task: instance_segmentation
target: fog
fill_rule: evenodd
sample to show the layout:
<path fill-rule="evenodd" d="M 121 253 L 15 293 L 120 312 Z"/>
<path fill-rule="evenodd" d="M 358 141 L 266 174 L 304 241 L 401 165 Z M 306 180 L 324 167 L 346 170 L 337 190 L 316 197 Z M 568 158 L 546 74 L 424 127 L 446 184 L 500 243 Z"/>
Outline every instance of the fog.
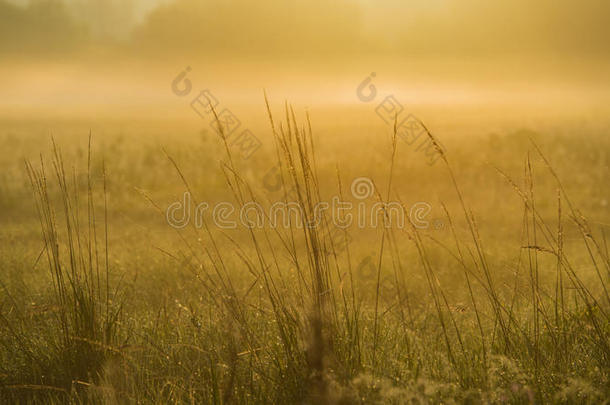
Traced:
<path fill-rule="evenodd" d="M 216 0 L 111 0 L 0 0 L 0 85 L 4 93 L 0 103 L 0 117 L 32 119 L 44 117 L 75 118 L 83 117 L 128 118 L 166 117 L 181 118 L 188 115 L 188 107 L 171 92 L 170 83 L 185 67 L 190 67 L 193 86 L 213 90 L 216 95 L 237 108 L 261 107 L 263 88 L 278 103 L 288 100 L 303 108 L 366 108 L 355 94 L 358 85 L 374 71 L 376 88 L 384 95 L 392 94 L 415 111 L 455 115 L 464 111 L 513 116 L 605 117 L 610 99 L 610 48 L 607 44 L 610 32 L 606 19 L 610 12 L 610 3 L 603 1 L 490 2 L 479 0 L 437 0 L 410 2 L 395 0 L 279 1 Z"/>

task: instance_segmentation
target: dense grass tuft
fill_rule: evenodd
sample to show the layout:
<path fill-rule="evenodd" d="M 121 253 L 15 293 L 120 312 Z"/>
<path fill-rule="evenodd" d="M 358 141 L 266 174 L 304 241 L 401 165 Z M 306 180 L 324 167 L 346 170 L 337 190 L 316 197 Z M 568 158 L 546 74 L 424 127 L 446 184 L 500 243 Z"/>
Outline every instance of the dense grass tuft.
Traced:
<path fill-rule="evenodd" d="M 104 162 L 97 166 L 88 147 L 86 172 L 67 171 L 60 150 L 53 144 L 51 179 L 44 160 L 27 166 L 44 245 L 39 260 L 46 260 L 48 288 L 35 297 L 16 296 L 13 286 L 1 285 L 6 294 L 1 303 L 0 396 L 6 403 L 275 403 L 298 404 L 517 403 L 601 403 L 610 397 L 610 298 L 608 294 L 610 263 L 605 236 L 578 210 L 548 159 L 533 140 L 519 177 L 498 166 L 499 179 L 515 192 L 521 215 L 506 220 L 519 230 L 518 238 L 500 235 L 504 258 L 488 246 L 489 227 L 473 212 L 462 177 L 464 164 L 439 146 L 433 133 L 425 131 L 441 156 L 436 170 L 444 172 L 447 199 L 440 207 L 443 233 L 410 225 L 402 229 L 390 225 L 389 213 L 383 212 L 380 227 L 360 232 L 357 243 L 348 243 L 359 230 L 335 228 L 326 212 L 317 227 L 302 226 L 219 229 L 208 218 L 179 230 L 165 227 L 167 245 L 154 247 L 155 259 L 111 239 L 109 191 Z M 219 174 L 226 185 L 223 195 L 238 209 L 253 201 L 266 207 L 278 200 L 297 202 L 307 222 L 316 222 L 315 205 L 333 195 L 346 196 L 349 182 L 341 170 L 320 162 L 309 117 L 302 126 L 289 106 L 281 123 L 267 107 L 275 149 L 272 159 L 282 188 L 274 195 L 258 189 L 233 152 L 219 122 L 223 154 Z M 408 218 L 408 204 L 401 199 L 400 144 L 395 128 L 389 143 L 385 181 L 376 181 L 375 202 L 399 201 Z M 164 156 L 181 185 L 175 189 L 189 192 L 195 204 L 213 199 L 218 190 L 193 185 L 179 158 L 169 151 Z M 139 190 L 164 216 L 163 204 Z M 36 299 L 43 308 L 31 308 L 28 301 Z M 133 281 L 124 281 L 125 274 L 134 274 Z M 540 183 L 553 192 L 539 191 Z M 136 279 L 145 270 L 145 281 Z"/>

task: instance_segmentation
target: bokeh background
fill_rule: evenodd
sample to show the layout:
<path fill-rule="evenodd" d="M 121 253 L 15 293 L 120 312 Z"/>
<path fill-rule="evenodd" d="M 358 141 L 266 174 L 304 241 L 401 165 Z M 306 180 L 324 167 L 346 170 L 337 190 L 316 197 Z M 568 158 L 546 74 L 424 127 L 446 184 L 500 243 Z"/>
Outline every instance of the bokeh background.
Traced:
<path fill-rule="evenodd" d="M 606 116 L 610 98 L 610 48 L 607 44 L 610 32 L 606 17 L 610 12 L 610 3 L 599 0 L 530 2 L 526 1 L 438 0 L 427 1 L 369 0 L 308 1 L 188 0 L 1 0 L 0 5 L 0 114 L 1 118 L 62 119 L 176 118 L 187 124 L 195 120 L 169 90 L 169 82 L 187 66 L 191 66 L 194 86 L 211 89 L 219 98 L 245 114 L 262 104 L 262 89 L 266 89 L 271 99 L 281 102 L 285 99 L 302 108 L 357 108 L 363 105 L 355 96 L 355 87 L 372 72 L 377 73 L 375 84 L 381 92 L 395 95 L 406 107 L 430 120 L 471 123 L 492 115 L 498 120 L 522 123 L 552 117 L 555 122 L 585 118 L 598 119 Z"/>

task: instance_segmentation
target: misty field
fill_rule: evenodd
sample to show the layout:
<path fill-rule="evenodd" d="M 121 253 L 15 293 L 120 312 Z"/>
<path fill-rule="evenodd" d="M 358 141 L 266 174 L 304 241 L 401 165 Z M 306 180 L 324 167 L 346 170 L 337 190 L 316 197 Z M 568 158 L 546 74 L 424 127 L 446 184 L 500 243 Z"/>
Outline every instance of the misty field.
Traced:
<path fill-rule="evenodd" d="M 0 404 L 333 404 L 610 404 L 610 45 L 610 1 L 353 0 L 0 0 Z"/>
<path fill-rule="evenodd" d="M 415 150 L 390 125 L 372 134 L 356 126 L 316 129 L 316 116 L 273 106 L 257 110 L 267 126 L 259 132 L 263 146 L 246 160 L 222 133 L 169 128 L 148 136 L 115 128 L 88 131 L 83 125 L 43 125 L 6 121 L 0 127 L 0 242 L 0 399 L 1 403 L 386 404 L 437 403 L 604 403 L 610 396 L 610 341 L 608 165 L 610 146 L 609 132 L 588 127 L 567 131 L 514 129 L 477 136 L 448 137 L 431 126 L 421 135 L 429 150 Z M 246 227 L 235 212 L 254 202 L 264 211 L 275 203 L 293 201 L 303 216 L 301 224 L 293 217 L 285 227 L 265 221 Z M 375 224 L 336 226 L 336 218 L 313 207 L 336 196 L 354 207 L 377 207 Z M 228 203 L 237 210 L 220 224 L 211 211 L 177 226 L 168 220 L 168 208 L 185 202 L 185 192 L 191 203 Z M 356 179 L 365 180 L 365 195 L 361 194 Z M 400 209 L 408 221 L 395 222 Z M 353 208 L 352 219 L 360 220 L 360 212 Z"/>

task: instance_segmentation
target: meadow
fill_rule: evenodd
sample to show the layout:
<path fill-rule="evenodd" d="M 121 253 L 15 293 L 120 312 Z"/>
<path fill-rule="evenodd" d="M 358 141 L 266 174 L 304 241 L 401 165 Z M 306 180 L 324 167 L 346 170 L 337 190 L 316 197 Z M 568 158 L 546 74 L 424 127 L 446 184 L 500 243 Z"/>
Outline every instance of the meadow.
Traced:
<path fill-rule="evenodd" d="M 608 201 L 610 139 L 608 125 L 536 126 L 493 126 L 492 120 L 475 124 L 477 135 L 452 130 L 452 117 L 426 125 L 423 138 L 437 155 L 432 165 L 426 154 L 407 144 L 392 126 L 364 125 L 339 114 L 325 116 L 271 103 L 256 110 L 258 135 L 265 146 L 245 160 L 231 144 L 227 134 L 169 123 L 134 126 L 55 123 L 3 120 L 0 125 L 0 403 L 384 404 L 459 403 L 607 403 L 610 396 L 610 264 L 607 241 L 610 216 Z M 425 202 L 431 211 L 399 228 L 382 209 L 376 226 L 337 228 L 328 214 L 321 217 L 321 225 L 223 229 L 209 216 L 179 229 L 168 224 L 165 210 L 187 192 L 195 202 L 229 202 L 238 209 L 254 200 L 266 208 L 278 201 L 296 201 L 306 219 L 315 217 L 314 206 L 335 196 L 358 204 L 398 202 L 407 217 L 413 204 Z M 365 199 L 354 198 L 352 181 L 365 177 L 373 185 Z"/>

